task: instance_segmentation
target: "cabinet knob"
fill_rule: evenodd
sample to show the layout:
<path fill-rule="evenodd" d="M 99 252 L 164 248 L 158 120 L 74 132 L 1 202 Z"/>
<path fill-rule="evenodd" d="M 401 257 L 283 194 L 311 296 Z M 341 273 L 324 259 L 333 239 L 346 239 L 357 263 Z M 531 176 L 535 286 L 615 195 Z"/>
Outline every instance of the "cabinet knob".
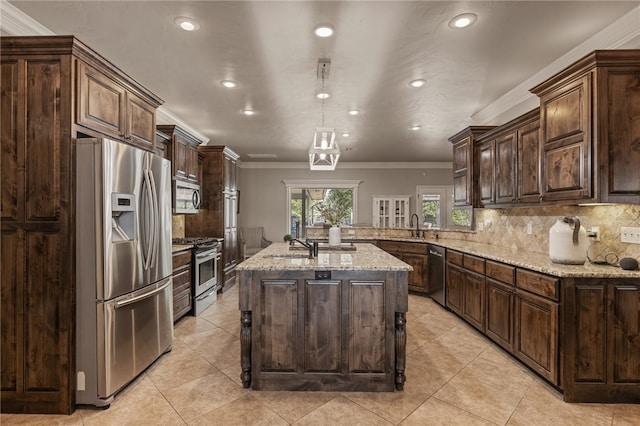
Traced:
<path fill-rule="evenodd" d="M 543 193 L 542 195 L 541 193 L 538 198 L 539 198 L 539 201 L 543 201 L 544 197 Z"/>

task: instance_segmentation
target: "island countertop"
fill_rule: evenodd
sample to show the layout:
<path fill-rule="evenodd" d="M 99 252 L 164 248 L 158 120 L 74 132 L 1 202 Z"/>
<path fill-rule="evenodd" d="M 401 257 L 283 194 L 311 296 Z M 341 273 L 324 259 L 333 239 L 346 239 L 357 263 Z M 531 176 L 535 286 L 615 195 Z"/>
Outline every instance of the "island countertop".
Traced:
<path fill-rule="evenodd" d="M 292 249 L 288 243 L 274 243 L 236 266 L 236 270 L 256 270 L 263 271 L 286 270 L 341 270 L 396 271 L 411 271 L 412 267 L 377 247 L 373 244 L 365 243 L 354 244 L 355 250 L 343 250 L 321 247 L 317 257 L 313 259 L 308 258 L 308 252 L 299 249 Z"/>

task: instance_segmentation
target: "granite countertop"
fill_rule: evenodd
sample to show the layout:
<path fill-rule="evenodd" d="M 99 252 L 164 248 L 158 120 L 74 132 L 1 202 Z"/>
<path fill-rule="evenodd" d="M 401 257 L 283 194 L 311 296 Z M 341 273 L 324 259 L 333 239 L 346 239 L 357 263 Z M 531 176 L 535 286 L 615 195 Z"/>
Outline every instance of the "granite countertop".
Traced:
<path fill-rule="evenodd" d="M 547 254 L 531 252 L 491 245 L 490 244 L 456 240 L 439 239 L 426 242 L 452 249 L 504 263 L 559 277 L 602 278 L 640 278 L 640 270 L 627 271 L 615 266 L 605 265 L 595 265 L 587 262 L 583 265 L 567 265 L 552 263 Z"/>
<path fill-rule="evenodd" d="M 193 247 L 193 245 L 174 244 L 172 244 L 172 253 L 174 253 L 185 250 L 192 249 Z"/>
<path fill-rule="evenodd" d="M 411 271 L 412 267 L 372 244 L 367 243 L 355 244 L 356 250 L 321 250 L 316 258 L 308 260 L 308 252 L 297 249 L 291 251 L 288 243 L 274 243 L 236 266 L 237 270 L 341 270 L 394 271 Z"/>

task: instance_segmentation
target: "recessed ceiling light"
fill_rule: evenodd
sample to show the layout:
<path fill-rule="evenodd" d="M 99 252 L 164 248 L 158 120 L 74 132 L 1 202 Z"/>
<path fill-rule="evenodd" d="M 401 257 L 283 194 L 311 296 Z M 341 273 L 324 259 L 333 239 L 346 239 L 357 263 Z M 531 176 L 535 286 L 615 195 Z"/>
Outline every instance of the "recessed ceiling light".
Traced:
<path fill-rule="evenodd" d="M 416 79 L 411 81 L 410 80 L 409 84 L 411 87 L 418 88 L 423 86 L 426 85 L 426 80 L 424 79 Z"/>
<path fill-rule="evenodd" d="M 353 116 L 358 115 L 360 111 L 356 109 L 351 109 L 353 110 L 349 110 L 348 113 Z"/>
<path fill-rule="evenodd" d="M 182 29 L 189 32 L 193 31 L 197 31 L 200 27 L 199 23 L 193 19 L 191 18 L 181 16 L 175 18 L 174 21 L 175 24 Z"/>
<path fill-rule="evenodd" d="M 317 93 L 316 96 L 319 99 L 326 99 L 330 97 L 330 94 L 326 92 L 319 92 L 321 93 Z"/>
<path fill-rule="evenodd" d="M 455 16 L 449 23 L 449 27 L 456 29 L 464 28 L 469 26 L 473 24 L 477 19 L 477 15 L 472 13 L 466 13 Z"/>
<path fill-rule="evenodd" d="M 421 128 L 421 126 L 419 125 L 413 125 L 411 128 L 411 130 L 416 131 L 420 130 Z"/>
<path fill-rule="evenodd" d="M 250 109 L 246 109 L 242 110 L 242 112 L 244 115 L 250 116 L 255 114 L 255 111 Z"/>
<path fill-rule="evenodd" d="M 316 36 L 324 38 L 329 37 L 333 35 L 335 31 L 333 27 L 329 25 L 325 24 L 320 24 L 322 25 L 319 25 L 314 28 L 314 32 Z"/>
<path fill-rule="evenodd" d="M 220 83 L 223 87 L 228 88 L 236 88 L 238 87 L 238 83 L 234 81 L 230 80 L 224 80 L 220 81 Z"/>
<path fill-rule="evenodd" d="M 350 137 L 350 133 L 348 132 L 344 132 L 343 131 L 342 136 L 346 138 Z"/>

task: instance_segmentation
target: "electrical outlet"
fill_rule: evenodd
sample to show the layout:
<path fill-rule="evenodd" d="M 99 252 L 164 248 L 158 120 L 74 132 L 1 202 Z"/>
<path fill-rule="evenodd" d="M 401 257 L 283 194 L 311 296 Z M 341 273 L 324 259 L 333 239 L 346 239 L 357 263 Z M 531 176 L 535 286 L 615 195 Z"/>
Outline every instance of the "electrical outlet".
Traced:
<path fill-rule="evenodd" d="M 531 235 L 532 233 L 532 224 L 530 221 L 527 225 L 526 231 L 527 235 Z"/>
<path fill-rule="evenodd" d="M 351 229 L 349 229 L 348 232 L 349 235 L 355 235 L 355 230 Z"/>
<path fill-rule="evenodd" d="M 640 244 L 640 227 L 620 227 L 621 237 L 621 242 Z"/>
<path fill-rule="evenodd" d="M 593 239 L 593 241 L 600 241 L 601 237 L 600 236 L 600 227 L 598 226 L 591 226 L 587 231 L 587 235 L 588 237 Z"/>

